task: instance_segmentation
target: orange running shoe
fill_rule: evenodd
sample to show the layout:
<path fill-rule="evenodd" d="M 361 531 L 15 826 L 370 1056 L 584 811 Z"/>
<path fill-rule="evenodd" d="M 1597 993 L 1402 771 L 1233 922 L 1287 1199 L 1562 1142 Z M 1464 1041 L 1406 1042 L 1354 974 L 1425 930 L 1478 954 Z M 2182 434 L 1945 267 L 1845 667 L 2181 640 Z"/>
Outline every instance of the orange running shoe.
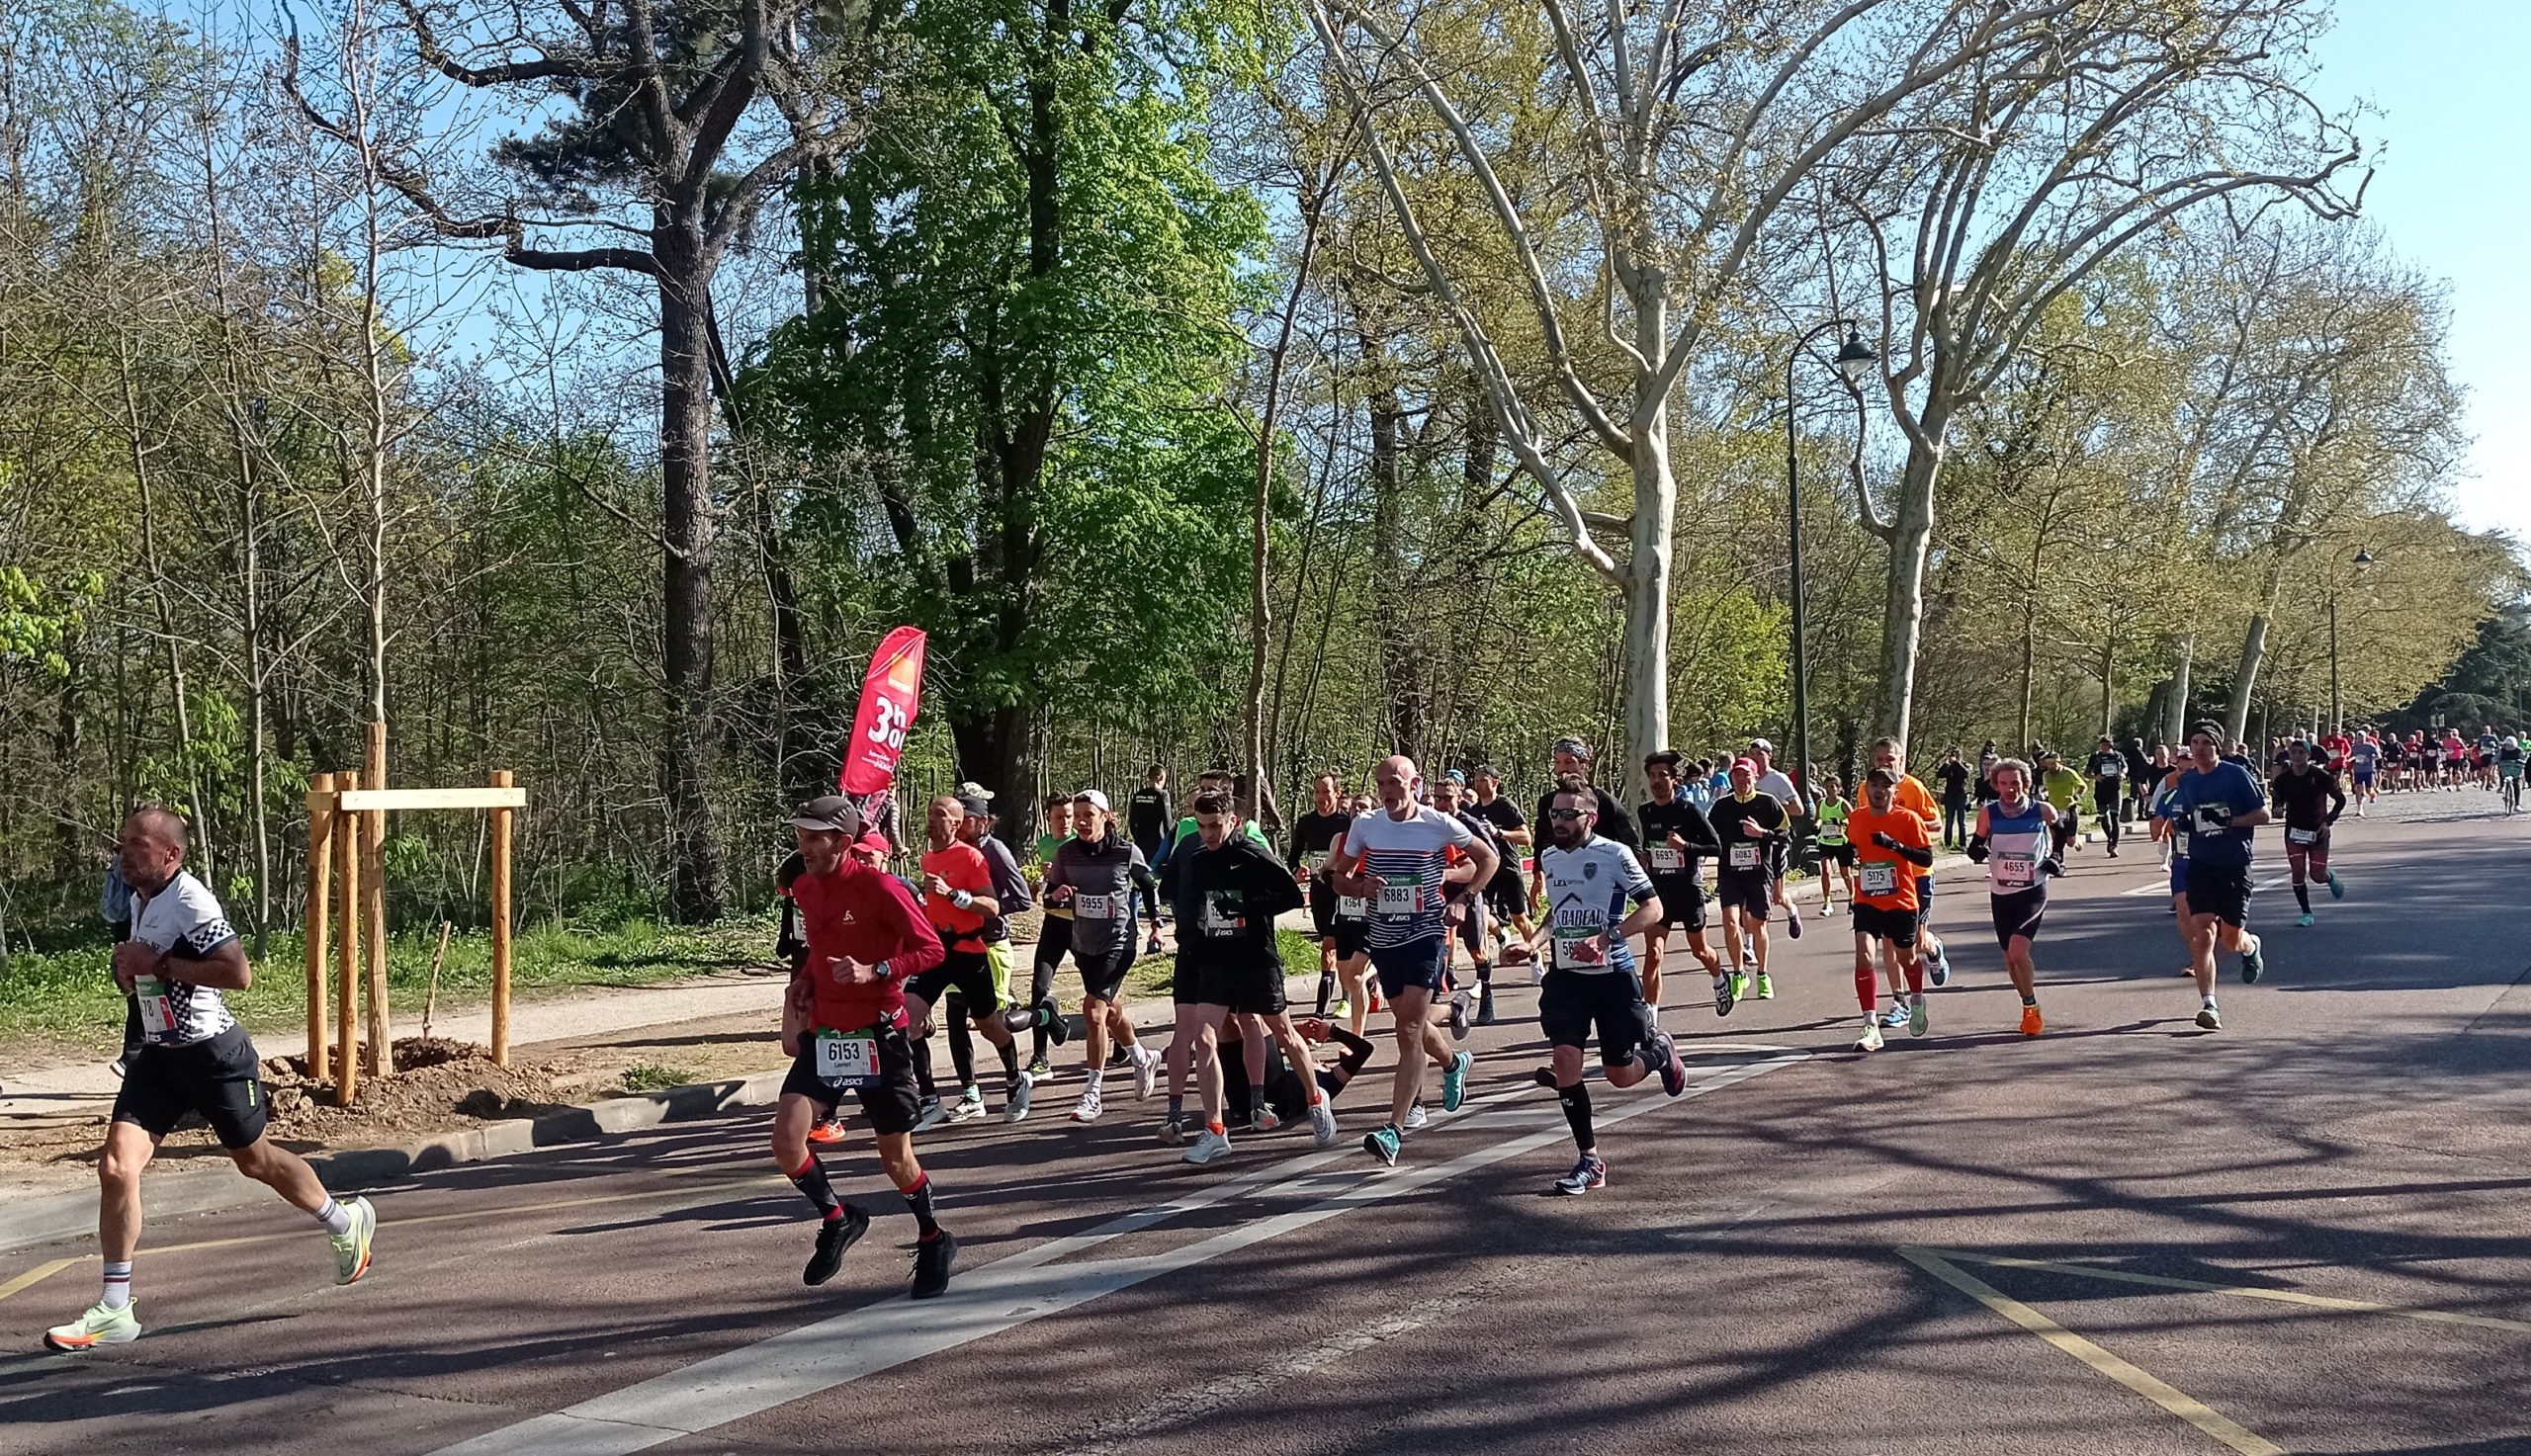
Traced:
<path fill-rule="evenodd" d="M 2044 1023 L 2040 1007 L 2034 1003 L 2024 1007 L 2020 1025 L 2021 1034 L 2027 1037 L 2038 1037 L 2044 1032 Z"/>
<path fill-rule="evenodd" d="M 814 1145 L 830 1144 L 841 1141 L 845 1135 L 844 1127 L 840 1118 L 820 1122 L 809 1132 L 808 1141 Z"/>

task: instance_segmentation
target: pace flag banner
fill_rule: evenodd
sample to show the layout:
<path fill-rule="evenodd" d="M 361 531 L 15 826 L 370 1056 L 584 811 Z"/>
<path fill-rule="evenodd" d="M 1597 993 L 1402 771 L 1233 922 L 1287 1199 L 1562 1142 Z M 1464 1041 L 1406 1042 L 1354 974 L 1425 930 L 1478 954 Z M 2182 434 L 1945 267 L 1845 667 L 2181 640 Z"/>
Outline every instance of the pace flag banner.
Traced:
<path fill-rule="evenodd" d="M 839 786 L 842 793 L 856 796 L 883 792 L 891 787 L 910 728 L 917 713 L 926 640 L 923 631 L 910 626 L 896 629 L 878 645 L 867 670 L 849 743 L 844 754 Z"/>

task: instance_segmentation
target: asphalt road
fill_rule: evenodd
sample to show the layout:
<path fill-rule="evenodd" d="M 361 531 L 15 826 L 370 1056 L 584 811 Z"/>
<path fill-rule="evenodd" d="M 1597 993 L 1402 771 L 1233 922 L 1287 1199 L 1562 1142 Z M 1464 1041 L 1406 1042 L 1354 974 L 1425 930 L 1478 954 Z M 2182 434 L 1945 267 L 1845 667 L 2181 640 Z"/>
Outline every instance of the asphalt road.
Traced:
<path fill-rule="evenodd" d="M 374 1194 L 385 1221 L 371 1277 L 334 1289 L 322 1236 L 279 1204 L 154 1223 L 136 1270 L 145 1339 L 84 1356 L 0 1355 L 0 1451 L 729 1452 L 1520 1452 L 1700 1449 L 1794 1453 L 2531 1452 L 2531 917 L 2523 912 L 2526 827 L 2475 793 L 2402 801 L 2337 834 L 2349 897 L 2299 931 L 2281 885 L 2258 898 L 2271 971 L 2247 988 L 2226 959 L 2225 1031 L 2202 1035 L 2150 851 L 2083 852 L 2057 887 L 2039 955 L 2050 1034 L 2023 1041 L 1976 883 L 1956 873 L 1938 903 L 1960 976 L 1933 996 L 1933 1035 L 1856 1055 L 1846 921 L 1817 919 L 1778 963 L 1778 996 L 1716 1021 L 1702 991 L 1664 1013 L 1692 1060 L 1692 1093 L 1598 1092 L 1610 1187 L 1582 1200 L 1547 1193 L 1572 1152 L 1551 1097 L 1527 1082 L 1543 1047 L 1526 1019 L 1481 1033 L 1470 1106 L 1412 1138 L 1399 1168 L 1378 1170 L 1353 1145 L 1374 1119 L 1386 1054 L 1338 1106 L 1349 1136 L 1323 1155 L 1300 1132 L 1243 1139 L 1229 1162 L 1190 1169 L 1150 1138 L 1158 1105 L 1118 1101 L 1094 1128 L 1064 1123 L 1073 1076 L 1048 1088 L 1030 1125 L 943 1128 L 922 1143 L 964 1256 L 948 1299 L 908 1302 L 912 1226 L 861 1148 L 829 1154 L 840 1184 L 882 1216 L 832 1285 L 802 1289 L 809 1210 L 768 1165 L 760 1112 L 430 1175 Z M 0 1255 L 0 1345 L 22 1351 L 95 1296 L 93 1254 L 67 1245 Z"/>

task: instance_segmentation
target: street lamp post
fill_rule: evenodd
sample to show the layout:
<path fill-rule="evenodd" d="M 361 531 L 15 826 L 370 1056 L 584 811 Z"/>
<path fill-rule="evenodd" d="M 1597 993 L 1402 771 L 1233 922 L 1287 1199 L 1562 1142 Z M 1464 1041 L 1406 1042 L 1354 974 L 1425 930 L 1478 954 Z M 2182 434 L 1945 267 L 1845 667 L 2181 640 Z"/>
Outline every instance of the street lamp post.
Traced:
<path fill-rule="evenodd" d="M 2341 689 L 2337 607 L 2338 603 L 2337 587 L 2333 579 L 2327 601 L 2330 672 L 2330 731 L 2333 736 L 2344 736 Z M 2368 549 L 2361 548 L 2349 563 L 2360 570 L 2375 561 Z"/>
<path fill-rule="evenodd" d="M 1797 430 L 1793 367 L 1819 337 L 1843 327 L 1847 337 L 1832 363 L 1851 387 L 1877 359 L 1874 351 L 1860 339 L 1859 327 L 1849 319 L 1834 318 L 1808 331 L 1789 355 L 1787 365 L 1787 458 L 1791 625 L 1791 660 L 1794 773 L 1803 803 L 1792 808 L 1800 812 L 1816 800 L 1812 781 L 1806 692 L 1806 632 L 1800 505 L 1797 470 Z"/>

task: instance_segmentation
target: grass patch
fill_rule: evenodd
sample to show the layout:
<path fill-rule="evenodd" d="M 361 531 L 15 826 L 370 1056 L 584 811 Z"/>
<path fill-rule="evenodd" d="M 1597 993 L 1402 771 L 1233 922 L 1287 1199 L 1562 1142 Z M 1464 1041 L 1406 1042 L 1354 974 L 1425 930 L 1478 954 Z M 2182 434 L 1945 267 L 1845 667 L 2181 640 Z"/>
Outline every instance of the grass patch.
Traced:
<path fill-rule="evenodd" d="M 512 981 L 514 994 L 589 985 L 634 987 L 760 963 L 770 957 L 775 922 L 768 916 L 731 918 L 703 927 L 664 926 L 641 919 L 603 928 L 543 921 L 520 932 L 513 940 Z M 108 947 L 100 944 L 59 951 L 11 955 L 0 969 L 0 1039 L 33 1036 L 103 1046 L 119 1041 L 125 1004 L 111 978 Z M 304 941 L 296 931 L 272 935 L 249 989 L 226 997 L 234 1013 L 254 1031 L 305 1026 Z M 476 929 L 453 936 L 439 979 L 440 1007 L 478 1003 L 488 997 L 491 981 L 489 932 Z M 424 1001 L 437 925 L 401 931 L 390 937 L 388 982 L 391 1009 L 417 1012 Z"/>
<path fill-rule="evenodd" d="M 693 1082 L 695 1075 L 684 1068 L 648 1063 L 637 1063 L 624 1070 L 621 1078 L 623 1091 L 636 1094 L 659 1091 Z"/>
<path fill-rule="evenodd" d="M 1175 954 L 1139 957 L 1127 973 L 1124 994 L 1128 1000 L 1165 996 L 1171 993 L 1175 972 Z M 1315 976 L 1320 966 L 1319 942 L 1310 934 L 1285 928 L 1277 930 L 1276 941 L 1286 976 Z M 1067 1005 L 1078 1004 L 1078 993 L 1058 990 Z"/>

